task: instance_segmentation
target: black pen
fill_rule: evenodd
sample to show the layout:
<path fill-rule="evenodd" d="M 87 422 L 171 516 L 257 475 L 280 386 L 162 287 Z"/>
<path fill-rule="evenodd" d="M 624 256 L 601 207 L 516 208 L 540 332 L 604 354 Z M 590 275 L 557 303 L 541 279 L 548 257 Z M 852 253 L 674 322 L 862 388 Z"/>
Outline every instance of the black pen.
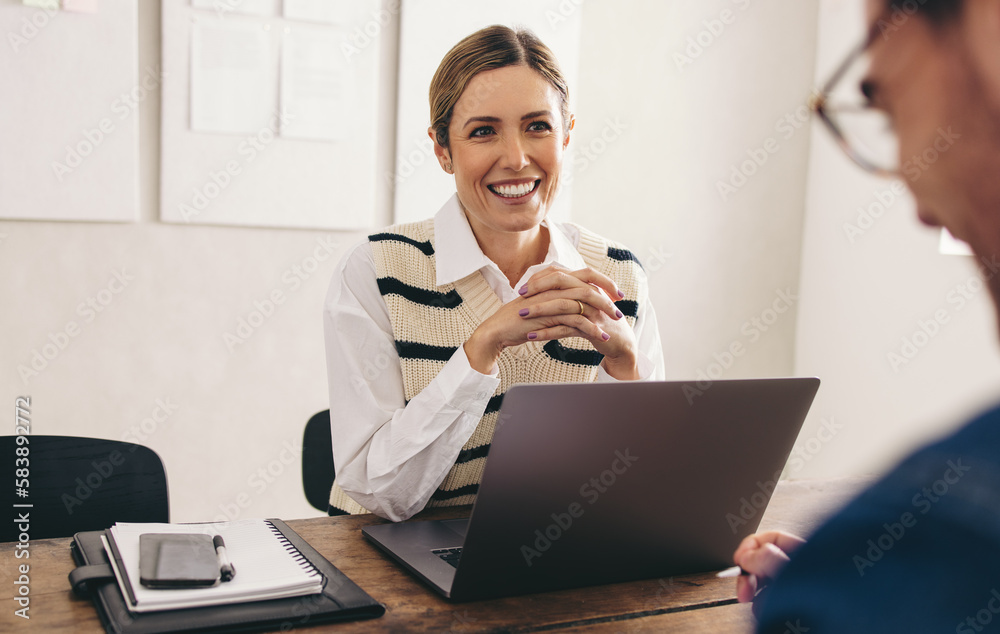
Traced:
<path fill-rule="evenodd" d="M 220 534 L 213 537 L 213 542 L 218 556 L 220 567 L 220 577 L 223 582 L 229 581 L 235 576 L 235 570 L 228 557 L 224 540 Z"/>

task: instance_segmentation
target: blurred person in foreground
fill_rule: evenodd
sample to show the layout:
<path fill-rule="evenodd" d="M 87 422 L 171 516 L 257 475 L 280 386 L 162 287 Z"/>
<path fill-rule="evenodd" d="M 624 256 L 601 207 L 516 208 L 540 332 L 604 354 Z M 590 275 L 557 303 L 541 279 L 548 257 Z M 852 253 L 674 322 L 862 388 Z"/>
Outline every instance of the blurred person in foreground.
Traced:
<path fill-rule="evenodd" d="M 980 632 L 1000 628 L 1000 406 L 981 415 L 954 434 L 911 455 L 822 526 L 808 541 L 778 531 L 749 535 L 734 553 L 734 560 L 748 575 L 737 579 L 739 601 L 754 601 L 760 632 Z M 919 220 L 932 227 L 943 226 L 970 245 L 995 305 L 1000 306 L 1000 52 L 1000 0 L 867 0 L 868 38 L 837 71 L 813 106 L 851 159 L 872 172 L 904 178 L 915 196 Z M 859 128 L 848 122 L 850 115 L 838 111 L 837 93 L 846 88 L 861 95 L 868 122 Z"/>

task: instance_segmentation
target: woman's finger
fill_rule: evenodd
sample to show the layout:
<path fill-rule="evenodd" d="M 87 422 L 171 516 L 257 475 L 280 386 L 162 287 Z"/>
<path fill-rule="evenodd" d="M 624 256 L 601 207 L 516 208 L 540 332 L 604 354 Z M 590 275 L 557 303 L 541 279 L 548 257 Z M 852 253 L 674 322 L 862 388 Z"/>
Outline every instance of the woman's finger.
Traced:
<path fill-rule="evenodd" d="M 581 337 L 593 343 L 594 341 L 603 342 L 610 339 L 610 335 L 584 317 L 573 319 L 575 325 L 569 325 L 562 323 L 537 329 L 528 333 L 527 339 L 533 341 L 546 341 L 572 337 Z"/>
<path fill-rule="evenodd" d="M 541 290 L 526 299 L 528 304 L 529 314 L 536 316 L 550 316 L 560 314 L 580 314 L 578 302 L 591 307 L 606 314 L 610 318 L 614 320 L 622 319 L 624 315 L 602 290 L 588 284 L 576 283 L 568 285 L 564 288 L 556 288 Z M 541 308 L 542 304 L 557 301 L 559 302 Z"/>
<path fill-rule="evenodd" d="M 607 297 L 617 301 L 624 298 L 624 294 L 611 278 L 590 268 L 571 271 L 562 267 L 549 267 L 533 275 L 518 291 L 523 296 L 531 296 L 546 290 L 563 289 L 581 285 L 591 285 L 603 290 Z"/>

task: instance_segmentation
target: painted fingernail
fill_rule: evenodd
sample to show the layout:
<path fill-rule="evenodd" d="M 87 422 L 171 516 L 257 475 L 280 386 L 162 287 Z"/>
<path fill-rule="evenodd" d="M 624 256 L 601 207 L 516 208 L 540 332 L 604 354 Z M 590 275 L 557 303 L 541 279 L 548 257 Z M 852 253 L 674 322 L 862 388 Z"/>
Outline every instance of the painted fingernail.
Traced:
<path fill-rule="evenodd" d="M 523 296 L 523 295 L 527 294 L 528 290 L 528 288 L 526 284 L 519 289 L 519 294 Z"/>
<path fill-rule="evenodd" d="M 537 339 L 538 334 L 533 332 L 528 334 L 528 339 L 531 340 Z"/>
<path fill-rule="evenodd" d="M 605 342 L 606 341 L 610 339 L 610 335 L 607 333 L 602 333 L 602 338 Z"/>
<path fill-rule="evenodd" d="M 618 294 L 619 298 L 623 299 L 625 296 L 624 292 L 619 289 L 618 292 Z"/>
<path fill-rule="evenodd" d="M 524 308 L 519 311 L 519 315 L 523 317 L 527 316 L 530 312 L 528 308 Z"/>
<path fill-rule="evenodd" d="M 621 319 L 623 317 L 623 313 L 619 310 L 616 311 L 617 318 Z"/>

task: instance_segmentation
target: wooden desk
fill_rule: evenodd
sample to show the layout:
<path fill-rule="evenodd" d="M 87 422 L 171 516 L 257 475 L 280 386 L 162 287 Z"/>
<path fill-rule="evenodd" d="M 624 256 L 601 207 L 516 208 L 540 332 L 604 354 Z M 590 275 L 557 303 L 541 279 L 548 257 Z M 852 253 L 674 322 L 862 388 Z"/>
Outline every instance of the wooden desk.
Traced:
<path fill-rule="evenodd" d="M 520 632 L 551 630 L 589 634 L 599 632 L 677 632 L 704 631 L 750 632 L 753 624 L 749 606 L 736 604 L 734 579 L 716 579 L 713 574 L 690 575 L 476 602 L 454 604 L 443 600 L 362 539 L 361 526 L 383 521 L 368 515 L 288 521 L 291 527 L 367 592 L 387 606 L 387 613 L 379 619 L 305 628 L 307 632 L 324 630 L 348 633 L 380 631 L 475 632 L 491 631 Z M 101 624 L 91 603 L 72 595 L 66 576 L 75 567 L 69 550 L 70 538 L 32 541 L 30 559 L 15 559 L 13 543 L 0 544 L 0 631 L 79 632 L 102 632 Z M 828 515 L 868 482 L 870 478 L 849 478 L 827 481 L 797 481 L 780 483 L 762 520 L 761 530 L 780 529 L 807 535 Z M 14 583 L 18 563 L 30 564 L 30 622 L 15 616 Z M 468 515 L 469 506 L 431 510 L 419 515 L 423 519 L 453 518 Z"/>

